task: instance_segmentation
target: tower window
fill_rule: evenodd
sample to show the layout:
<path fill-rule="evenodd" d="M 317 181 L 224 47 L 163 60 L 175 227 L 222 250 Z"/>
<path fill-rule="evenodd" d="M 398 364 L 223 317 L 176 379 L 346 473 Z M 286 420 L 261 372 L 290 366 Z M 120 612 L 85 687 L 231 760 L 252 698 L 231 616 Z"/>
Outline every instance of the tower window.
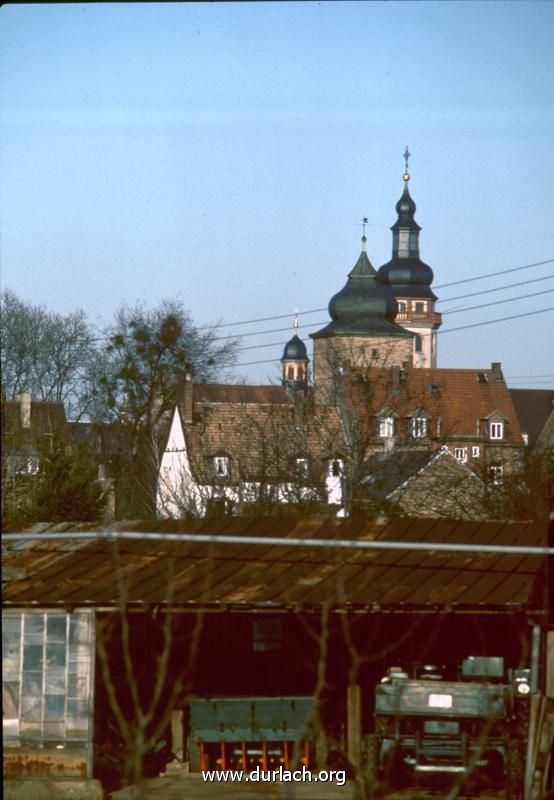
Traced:
<path fill-rule="evenodd" d="M 399 238 L 398 253 L 399 257 L 403 258 L 407 258 L 409 255 L 409 231 L 405 231 L 401 230 L 399 233 Z"/>
<path fill-rule="evenodd" d="M 415 313 L 420 314 L 424 314 L 425 312 L 425 303 L 421 302 L 416 302 L 415 305 Z"/>
<path fill-rule="evenodd" d="M 414 349 L 416 353 L 421 353 L 422 351 L 422 339 L 421 335 L 417 334 L 416 333 L 414 340 Z"/>
<path fill-rule="evenodd" d="M 299 381 L 303 381 L 304 379 L 304 370 L 303 366 L 298 366 L 297 371 L 297 380 Z"/>
<path fill-rule="evenodd" d="M 406 302 L 405 302 L 401 301 L 403 302 L 398 302 L 398 313 L 406 313 L 407 309 L 407 307 Z"/>
<path fill-rule="evenodd" d="M 289 365 L 287 369 L 287 379 L 290 380 L 294 380 L 294 367 L 291 365 Z"/>

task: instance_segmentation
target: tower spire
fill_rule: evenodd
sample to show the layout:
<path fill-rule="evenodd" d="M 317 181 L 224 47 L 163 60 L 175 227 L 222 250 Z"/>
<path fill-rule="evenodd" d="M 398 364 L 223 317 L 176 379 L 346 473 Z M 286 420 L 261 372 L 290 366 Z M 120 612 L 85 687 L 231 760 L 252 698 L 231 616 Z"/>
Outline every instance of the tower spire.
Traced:
<path fill-rule="evenodd" d="M 408 164 L 411 154 L 409 150 L 407 145 L 403 156 L 405 164 L 403 176 L 402 177 L 404 182 L 407 183 L 410 179 L 409 168 Z"/>
<path fill-rule="evenodd" d="M 363 233 L 361 241 L 362 241 L 362 251 L 366 251 L 366 246 L 367 238 L 365 234 L 365 227 L 368 223 L 368 219 L 367 217 L 363 217 L 361 218 L 362 228 L 362 233 Z"/>

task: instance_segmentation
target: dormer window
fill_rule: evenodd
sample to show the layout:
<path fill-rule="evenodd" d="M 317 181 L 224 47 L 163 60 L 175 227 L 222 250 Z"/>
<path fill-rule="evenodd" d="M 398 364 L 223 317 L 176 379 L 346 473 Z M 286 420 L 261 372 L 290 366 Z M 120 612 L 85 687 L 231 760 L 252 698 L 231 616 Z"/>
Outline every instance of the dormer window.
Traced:
<path fill-rule="evenodd" d="M 228 456 L 214 456 L 211 460 L 211 468 L 212 474 L 214 478 L 221 478 L 228 477 L 230 472 L 230 460 Z"/>
<path fill-rule="evenodd" d="M 454 455 L 457 461 L 461 463 L 467 463 L 467 447 L 455 447 L 454 450 Z"/>
<path fill-rule="evenodd" d="M 394 436 L 394 418 L 390 416 L 385 416 L 387 417 L 382 417 L 379 421 L 379 438 L 390 438 Z"/>
<path fill-rule="evenodd" d="M 489 428 L 489 434 L 491 440 L 502 440 L 504 437 L 504 422 L 491 422 Z"/>
<path fill-rule="evenodd" d="M 412 418 L 411 423 L 411 432 L 413 438 L 423 438 L 427 436 L 427 427 L 428 421 L 426 417 L 421 416 L 417 416 Z"/>

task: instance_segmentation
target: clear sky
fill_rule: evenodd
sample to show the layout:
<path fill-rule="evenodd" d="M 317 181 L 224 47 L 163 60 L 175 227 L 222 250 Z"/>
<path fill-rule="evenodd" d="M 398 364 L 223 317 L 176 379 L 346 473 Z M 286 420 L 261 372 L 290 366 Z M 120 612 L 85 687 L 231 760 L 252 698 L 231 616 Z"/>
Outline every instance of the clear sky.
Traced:
<path fill-rule="evenodd" d="M 360 217 L 368 216 L 368 255 L 376 268 L 390 258 L 394 206 L 402 191 L 402 152 L 410 145 L 411 193 L 417 204 L 422 258 L 435 269 L 435 287 L 554 258 L 554 4 L 546 2 L 262 3 L 43 5 L 5 6 L 0 10 L 2 286 L 60 313 L 82 307 L 95 322 L 108 321 L 120 301 L 154 303 L 164 297 L 181 297 L 197 324 L 235 322 L 326 307 L 331 296 L 341 288 L 360 251 Z M 486 367 L 500 360 L 512 386 L 554 386 L 553 311 L 452 333 L 448 329 L 554 307 L 553 263 L 435 290 L 441 299 L 526 281 L 522 286 L 442 304 L 442 312 L 532 294 L 537 296 L 446 316 L 439 340 L 439 367 Z M 253 382 L 275 377 L 287 331 L 244 338 L 243 345 L 274 344 L 241 352 L 240 362 L 270 361 L 237 371 Z M 328 319 L 327 312 L 300 315 L 302 336 L 318 328 Z M 225 328 L 224 332 L 260 331 L 290 326 L 288 320 Z"/>

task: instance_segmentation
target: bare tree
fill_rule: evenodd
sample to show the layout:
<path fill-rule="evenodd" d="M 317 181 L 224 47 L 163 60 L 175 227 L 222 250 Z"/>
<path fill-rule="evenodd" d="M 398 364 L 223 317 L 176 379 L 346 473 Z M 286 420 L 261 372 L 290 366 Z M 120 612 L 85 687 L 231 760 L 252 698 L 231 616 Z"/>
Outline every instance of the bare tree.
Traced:
<path fill-rule="evenodd" d="M 23 392 L 29 392 L 36 400 L 64 402 L 70 416 L 77 417 L 85 411 L 87 402 L 85 384 L 85 376 L 94 354 L 94 338 L 84 312 L 80 310 L 64 315 L 48 311 L 45 307 L 24 302 L 13 291 L 5 290 L 1 298 L 1 343 L 2 399 L 11 399 Z"/>

